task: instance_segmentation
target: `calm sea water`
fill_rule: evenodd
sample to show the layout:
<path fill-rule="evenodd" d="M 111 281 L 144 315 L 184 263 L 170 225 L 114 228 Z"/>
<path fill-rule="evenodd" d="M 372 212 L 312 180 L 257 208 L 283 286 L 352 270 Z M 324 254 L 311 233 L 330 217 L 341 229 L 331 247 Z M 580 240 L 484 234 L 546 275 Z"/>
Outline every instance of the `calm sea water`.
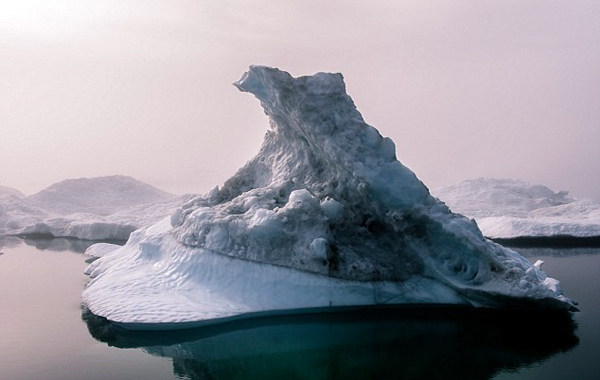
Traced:
<path fill-rule="evenodd" d="M 547 273 L 560 279 L 567 295 L 578 300 L 582 311 L 571 317 L 560 314 L 502 313 L 476 312 L 454 309 L 373 310 L 360 313 L 265 318 L 232 323 L 206 328 L 166 333 L 135 333 L 119 329 L 81 309 L 79 296 L 88 279 L 82 273 L 87 264 L 82 253 L 87 243 L 71 240 L 36 240 L 0 239 L 0 325 L 0 379 L 22 380 L 131 379 L 381 379 L 600 379 L 600 296 L 600 249 L 532 248 L 520 250 L 532 261 L 543 259 Z"/>

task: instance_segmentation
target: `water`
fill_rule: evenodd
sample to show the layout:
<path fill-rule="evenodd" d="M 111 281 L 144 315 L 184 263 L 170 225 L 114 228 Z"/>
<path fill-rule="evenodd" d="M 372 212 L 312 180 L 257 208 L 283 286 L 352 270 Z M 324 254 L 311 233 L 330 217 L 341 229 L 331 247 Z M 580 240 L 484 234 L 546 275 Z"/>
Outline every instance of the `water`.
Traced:
<path fill-rule="evenodd" d="M 330 315 L 291 316 L 243 321 L 205 328 L 166 333 L 134 333 L 117 328 L 81 309 L 78 299 L 87 279 L 82 273 L 88 258 L 81 254 L 87 245 L 81 241 L 4 239 L 0 241 L 0 338 L 0 378 L 13 380 L 52 379 L 250 379 L 392 379 L 596 379 L 600 378 L 600 299 L 595 293 L 600 287 L 600 249 L 530 248 L 521 250 L 532 261 L 542 259 L 549 274 L 561 279 L 565 293 L 579 301 L 582 311 L 571 319 L 562 314 L 552 315 L 477 312 L 454 309 L 371 310 L 361 313 L 345 313 Z"/>

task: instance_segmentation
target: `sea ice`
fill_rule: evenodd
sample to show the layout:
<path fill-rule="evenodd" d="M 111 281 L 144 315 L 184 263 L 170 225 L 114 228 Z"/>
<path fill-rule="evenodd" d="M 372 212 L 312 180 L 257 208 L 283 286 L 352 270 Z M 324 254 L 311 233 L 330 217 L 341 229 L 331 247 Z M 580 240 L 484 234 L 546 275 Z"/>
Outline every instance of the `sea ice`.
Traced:
<path fill-rule="evenodd" d="M 262 313 L 278 313 L 304 309 L 350 306 L 418 303 L 459 304 L 486 307 L 526 307 L 575 310 L 574 302 L 564 297 L 556 283 L 549 281 L 544 273 L 515 252 L 485 239 L 473 221 L 450 211 L 443 203 L 432 197 L 424 184 L 396 159 L 394 143 L 365 122 L 346 92 L 342 75 L 323 73 L 297 78 L 277 69 L 252 65 L 235 86 L 256 96 L 270 120 L 270 127 L 258 154 L 220 187 L 187 202 L 168 219 L 133 233 L 126 245 L 105 255 L 91 264 L 85 271 L 92 279 L 83 294 L 83 302 L 93 313 L 129 328 L 176 328 Z"/>
<path fill-rule="evenodd" d="M 57 215 L 67 215 L 81 213 L 100 215 L 109 215 L 133 206 L 167 200 L 175 196 L 130 177 L 116 175 L 103 177 L 71 179 L 60 181 L 37 193 L 27 197 L 28 202 L 32 205 Z"/>
<path fill-rule="evenodd" d="M 431 193 L 446 203 L 453 211 L 475 219 L 479 227 L 485 236 L 493 238 L 542 237 L 569 236 L 578 238 L 600 236 L 600 204 L 589 200 L 581 200 L 569 197 L 567 192 L 563 191 L 556 192 L 543 185 L 532 185 L 526 182 L 517 180 L 480 178 L 465 181 L 443 188 L 435 190 Z"/>
<path fill-rule="evenodd" d="M 0 192 L 0 235 L 45 235 L 57 237 L 70 237 L 89 240 L 126 240 L 133 231 L 153 224 L 172 212 L 191 197 L 191 195 L 176 196 L 165 192 L 130 177 L 120 176 L 109 176 L 107 177 L 72 179 L 59 182 L 31 196 L 20 196 L 13 191 L 3 195 Z"/>

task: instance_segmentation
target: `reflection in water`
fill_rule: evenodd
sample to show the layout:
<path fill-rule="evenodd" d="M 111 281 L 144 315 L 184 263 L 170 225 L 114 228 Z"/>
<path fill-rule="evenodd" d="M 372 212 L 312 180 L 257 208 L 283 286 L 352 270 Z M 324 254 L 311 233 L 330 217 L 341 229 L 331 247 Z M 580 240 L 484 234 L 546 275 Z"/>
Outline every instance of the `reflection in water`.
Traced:
<path fill-rule="evenodd" d="M 600 249 L 596 248 L 554 248 L 548 247 L 536 248 L 528 247 L 530 248 L 518 247 L 510 247 L 514 250 L 526 258 L 543 256 L 552 257 L 571 257 L 583 255 L 595 255 L 600 253 Z"/>
<path fill-rule="evenodd" d="M 92 245 L 100 242 L 104 242 L 121 245 L 125 243 L 124 241 L 106 240 L 99 241 L 83 240 L 72 238 L 57 238 L 49 236 L 40 235 L 38 236 L 24 236 L 22 240 L 28 245 L 33 246 L 40 250 L 47 250 L 60 252 L 65 251 L 70 251 L 78 253 L 84 253 L 86 249 Z"/>
<path fill-rule="evenodd" d="M 21 242 L 22 240 L 18 238 L 10 236 L 0 236 L 0 249 L 5 248 L 10 248 L 18 246 Z"/>
<path fill-rule="evenodd" d="M 419 379 L 488 379 L 501 370 L 511 370 L 541 361 L 555 354 L 566 351 L 577 345 L 578 340 L 574 334 L 575 324 L 568 313 L 559 313 L 491 310 L 463 308 L 420 307 L 340 313 L 269 317 L 237 321 L 194 329 L 166 332 L 133 332 L 116 327 L 105 320 L 85 311 L 83 317 L 90 332 L 96 339 L 120 348 L 141 347 L 152 355 L 172 358 L 175 375 L 191 379 L 277 378 L 304 379 L 400 378 Z"/>

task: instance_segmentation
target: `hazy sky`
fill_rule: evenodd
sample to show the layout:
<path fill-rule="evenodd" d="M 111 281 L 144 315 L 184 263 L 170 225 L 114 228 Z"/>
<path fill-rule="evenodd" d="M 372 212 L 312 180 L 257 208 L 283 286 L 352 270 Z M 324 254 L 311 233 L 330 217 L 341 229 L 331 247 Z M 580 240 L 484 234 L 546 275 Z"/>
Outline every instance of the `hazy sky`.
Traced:
<path fill-rule="evenodd" d="M 398 157 L 432 189 L 472 177 L 518 178 L 570 191 L 578 197 L 600 198 L 600 1 L 507 0 L 437 1 L 349 1 L 57 0 L 0 0 L 0 184 L 31 194 L 61 179 L 126 174 L 172 192 L 203 192 L 225 180 L 257 152 L 268 124 L 257 100 L 231 86 L 252 63 L 278 67 L 297 76 L 323 71 L 343 72 L 349 92 L 367 122 L 397 142 Z"/>

